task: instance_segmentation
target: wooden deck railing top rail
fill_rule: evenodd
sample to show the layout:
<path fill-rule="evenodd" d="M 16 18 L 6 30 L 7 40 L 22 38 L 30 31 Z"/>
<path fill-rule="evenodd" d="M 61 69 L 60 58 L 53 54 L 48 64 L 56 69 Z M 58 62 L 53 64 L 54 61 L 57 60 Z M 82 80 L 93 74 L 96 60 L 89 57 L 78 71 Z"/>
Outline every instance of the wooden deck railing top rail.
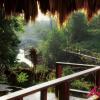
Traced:
<path fill-rule="evenodd" d="M 69 81 L 76 78 L 77 77 L 87 74 L 98 71 L 99 69 L 100 71 L 100 66 L 95 66 L 97 67 L 92 68 L 82 71 L 76 73 L 63 77 L 53 80 L 40 84 L 27 88 L 16 92 L 14 92 L 10 94 L 0 97 L 0 100 L 23 100 L 23 97 L 26 96 L 27 96 L 33 93 L 40 91 L 44 93 L 46 93 L 42 91 L 46 89 L 49 87 L 53 86 L 54 87 L 61 84 Z M 48 100 L 44 97 L 42 97 L 41 100 Z M 63 99 L 65 98 L 61 99 L 58 100 L 69 100 L 67 99 Z"/>
<path fill-rule="evenodd" d="M 96 65 L 84 64 L 73 63 L 65 62 L 56 62 L 56 64 L 67 65 L 73 66 L 77 67 L 75 66 L 87 67 L 95 67 L 99 65 Z"/>

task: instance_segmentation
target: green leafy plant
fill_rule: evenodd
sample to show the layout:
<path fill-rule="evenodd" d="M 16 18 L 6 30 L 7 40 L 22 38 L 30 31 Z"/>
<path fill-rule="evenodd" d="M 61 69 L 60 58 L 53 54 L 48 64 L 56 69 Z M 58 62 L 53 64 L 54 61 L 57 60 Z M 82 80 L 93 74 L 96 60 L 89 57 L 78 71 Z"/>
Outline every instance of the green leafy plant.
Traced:
<path fill-rule="evenodd" d="M 7 81 L 6 77 L 1 75 L 0 78 L 0 84 L 8 83 L 7 82 Z"/>
<path fill-rule="evenodd" d="M 21 73 L 17 75 L 17 79 L 18 83 L 23 83 L 27 81 L 28 81 L 28 77 L 27 73 L 21 72 Z"/>
<path fill-rule="evenodd" d="M 20 40 L 19 40 L 17 35 L 16 34 L 21 31 L 23 30 L 21 30 L 23 26 L 23 25 L 19 23 L 23 22 L 19 19 L 17 18 L 19 17 L 12 17 L 8 19 L 5 18 L 4 15 L 5 17 L 4 9 L 1 10 L 0 8 L 0 68 L 2 65 L 6 67 L 12 66 L 14 65 L 16 60 L 16 56 L 18 52 L 18 46 L 20 42 Z"/>
<path fill-rule="evenodd" d="M 64 36 L 64 31 L 60 31 L 59 29 L 54 29 L 50 32 L 48 32 L 48 36 L 47 36 L 46 40 L 45 40 L 42 42 L 40 44 L 38 48 L 41 52 L 42 53 L 43 59 L 45 64 L 50 66 L 54 65 L 56 61 L 60 61 L 65 60 L 65 57 L 63 57 L 64 53 L 64 50 L 63 50 L 66 46 L 66 36 Z"/>
<path fill-rule="evenodd" d="M 73 73 L 73 70 L 67 66 L 63 68 L 63 76 L 65 76 Z"/>
<path fill-rule="evenodd" d="M 87 90 L 86 91 L 90 90 L 90 88 L 94 86 L 94 84 L 90 82 L 85 81 L 83 78 L 82 79 L 78 80 L 80 79 L 74 81 L 74 82 L 71 83 L 72 88 L 83 90 Z"/>

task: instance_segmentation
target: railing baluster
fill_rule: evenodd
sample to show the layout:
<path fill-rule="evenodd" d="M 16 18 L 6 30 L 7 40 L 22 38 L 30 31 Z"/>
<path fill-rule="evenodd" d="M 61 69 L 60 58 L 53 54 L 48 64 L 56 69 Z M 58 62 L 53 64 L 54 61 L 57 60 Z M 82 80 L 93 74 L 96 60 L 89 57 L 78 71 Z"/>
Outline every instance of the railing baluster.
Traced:
<path fill-rule="evenodd" d="M 96 86 L 99 86 L 100 88 L 100 70 L 96 71 Z"/>
<path fill-rule="evenodd" d="M 40 100 L 47 100 L 47 89 L 42 89 L 44 90 L 41 90 Z"/>
<path fill-rule="evenodd" d="M 61 64 L 56 64 L 56 78 L 58 78 L 62 77 L 62 75 L 63 69 Z"/>
<path fill-rule="evenodd" d="M 56 86 L 55 91 L 56 97 L 60 98 L 58 99 L 61 100 L 69 100 L 69 86 L 68 82 L 65 82 L 61 83 L 61 84 Z M 58 78 L 62 77 L 62 75 L 63 69 L 61 64 L 56 64 L 56 78 Z"/>
<path fill-rule="evenodd" d="M 59 100 L 69 100 L 69 83 L 68 82 L 64 82 L 60 84 L 59 87 L 59 98 L 58 96 Z"/>
<path fill-rule="evenodd" d="M 58 78 L 62 77 L 62 75 L 63 69 L 61 64 L 56 64 L 56 78 Z M 55 88 L 55 94 L 57 98 L 58 96 L 59 86 L 57 85 Z"/>

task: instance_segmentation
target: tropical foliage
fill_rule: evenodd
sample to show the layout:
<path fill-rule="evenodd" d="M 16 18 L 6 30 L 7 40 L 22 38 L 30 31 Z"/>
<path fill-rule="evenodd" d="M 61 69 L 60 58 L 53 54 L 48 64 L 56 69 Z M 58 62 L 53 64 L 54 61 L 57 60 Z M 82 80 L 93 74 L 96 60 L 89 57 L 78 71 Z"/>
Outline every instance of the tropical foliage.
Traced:
<path fill-rule="evenodd" d="M 9 66 L 13 66 L 13 65 L 15 61 L 16 56 L 18 48 L 18 45 L 20 41 L 19 40 L 16 34 L 17 32 L 18 34 L 18 32 L 23 30 L 22 26 L 23 24 L 20 17 L 13 17 L 13 16 L 10 18 L 6 18 L 5 19 L 3 10 L 1 11 L 0 12 L 0 66 L 4 66 L 8 67 Z"/>
<path fill-rule="evenodd" d="M 51 63 L 53 64 L 54 62 L 59 61 L 67 61 L 68 58 L 64 57 L 66 56 L 66 52 L 64 51 L 74 51 L 80 53 L 78 52 L 85 54 L 97 57 L 99 57 L 100 48 L 99 44 L 100 32 L 100 15 L 97 15 L 93 17 L 89 23 L 88 20 L 84 13 L 80 12 L 74 12 L 69 18 L 68 22 L 66 24 L 65 28 L 59 29 L 53 29 L 50 33 L 49 31 L 48 35 L 39 46 L 39 51 L 42 53 L 45 63 L 49 65 Z"/>

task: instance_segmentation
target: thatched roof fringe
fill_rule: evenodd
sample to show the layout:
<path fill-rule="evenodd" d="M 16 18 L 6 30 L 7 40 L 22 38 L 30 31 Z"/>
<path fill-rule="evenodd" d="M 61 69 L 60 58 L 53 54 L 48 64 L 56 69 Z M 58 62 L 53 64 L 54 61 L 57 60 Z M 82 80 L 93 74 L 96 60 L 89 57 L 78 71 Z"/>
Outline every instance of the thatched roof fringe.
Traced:
<path fill-rule="evenodd" d="M 22 9 L 24 9 L 24 5 L 22 0 L 16 0 L 16 4 L 15 9 L 16 14 L 22 13 Z"/>
<path fill-rule="evenodd" d="M 38 1 L 38 3 L 42 12 L 42 13 L 46 14 L 47 11 L 48 13 L 48 11 L 52 14 L 54 15 L 57 11 L 57 13 L 59 17 L 58 19 L 59 19 L 60 24 L 62 24 L 65 20 L 69 14 L 75 10 L 82 9 L 80 8 L 85 8 L 87 10 L 88 14 L 88 18 L 91 18 L 93 14 L 97 12 L 99 9 L 100 11 L 100 0 L 5 0 L 0 0 L 0 9 L 2 9 L 4 3 L 4 7 L 6 16 L 8 16 L 12 14 L 17 14 L 22 13 L 23 10 L 25 17 L 25 18 L 27 22 L 30 18 L 30 16 L 32 20 L 35 20 L 36 16 L 37 18 L 38 10 L 37 1 Z"/>
<path fill-rule="evenodd" d="M 50 11 L 50 7 L 49 0 L 38 0 L 39 6 L 40 4 L 40 8 L 42 12 L 42 13 L 46 14 L 47 11 Z"/>

